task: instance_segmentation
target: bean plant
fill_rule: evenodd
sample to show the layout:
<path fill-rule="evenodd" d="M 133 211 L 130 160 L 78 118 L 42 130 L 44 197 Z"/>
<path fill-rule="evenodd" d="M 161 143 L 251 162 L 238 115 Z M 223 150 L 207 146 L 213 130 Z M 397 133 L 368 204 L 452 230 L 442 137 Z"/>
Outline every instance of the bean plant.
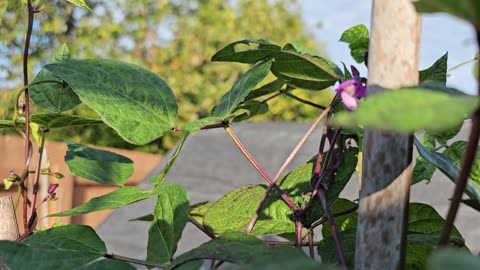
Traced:
<path fill-rule="evenodd" d="M 0 127 L 15 130 L 25 138 L 25 164 L 22 172 L 11 171 L 4 180 L 5 188 L 17 188 L 23 209 L 23 234 L 15 241 L 0 241 L 0 256 L 10 269 L 136 269 L 131 263 L 164 269 L 198 269 L 208 261 L 211 268 L 226 267 L 234 269 L 345 269 L 353 268 L 358 202 L 340 198 L 340 194 L 355 173 L 361 173 L 362 136 L 365 128 L 402 133 L 424 132 L 413 141 L 418 152 L 412 178 L 412 184 L 430 180 L 437 169 L 456 183 L 459 194 L 455 193 L 446 222 L 429 204 L 409 203 L 406 266 L 412 269 L 454 269 L 460 267 L 480 268 L 480 259 L 469 252 L 461 233 L 452 224 L 460 202 L 480 211 L 480 160 L 475 156 L 479 133 L 479 107 L 478 98 L 446 86 L 448 54 L 443 55 L 427 69 L 419 71 L 420 85 L 368 95 L 368 76 L 359 72 L 359 65 L 368 66 L 369 31 L 364 25 L 355 25 L 340 35 L 340 41 L 349 47 L 354 65 L 338 64 L 317 55 L 295 43 L 280 45 L 261 39 L 244 39 L 227 44 L 212 56 L 212 62 L 234 62 L 249 65 L 250 69 L 239 77 L 211 111 L 211 116 L 180 125 L 176 121 L 178 107 L 175 93 L 166 82 L 153 73 L 139 66 L 112 59 L 76 59 L 65 44 L 59 47 L 49 61 L 31 81 L 28 76 L 29 45 L 35 16 L 49 1 L 24 0 L 28 16 L 24 56 L 24 87 L 18 90 L 14 113 L 9 120 L 0 120 Z M 108 252 L 104 243 L 90 226 L 71 224 L 37 230 L 38 206 L 55 198 L 56 190 L 63 187 L 60 179 L 49 186 L 46 197 L 37 199 L 40 175 L 62 178 L 62 174 L 41 166 L 43 147 L 48 134 L 60 128 L 99 124 L 111 126 L 127 143 L 144 145 L 168 133 L 177 132 L 183 136 L 170 160 L 159 174 L 149 180 L 154 186 L 148 190 L 124 185 L 135 169 L 131 159 L 112 152 L 96 149 L 85 144 L 68 141 L 65 161 L 72 174 L 104 185 L 116 185 L 117 189 L 69 210 L 52 214 L 47 217 L 65 217 L 118 208 L 150 198 L 156 198 L 157 202 L 150 215 L 138 217 L 138 221 L 149 222 L 147 256 L 142 260 Z M 246 186 L 233 190 L 218 200 L 190 204 L 186 188 L 164 181 L 188 137 L 195 133 L 214 128 L 224 129 L 238 149 L 267 183 Z M 236 123 L 267 112 L 270 99 L 287 97 L 318 109 L 318 116 L 275 175 L 269 175 L 231 129 Z M 423 0 L 415 3 L 418 12 L 446 12 L 471 22 L 478 32 L 480 28 L 480 4 L 476 1 Z M 286 172 L 287 167 L 307 139 L 322 122 L 325 122 L 318 149 L 312 151 L 312 158 L 294 170 Z M 212 239 L 183 254 L 176 254 L 177 244 L 188 221 Z M 332 87 L 336 94 L 329 105 L 325 107 L 295 96 L 291 90 L 324 91 Z M 83 103 L 96 112 L 99 118 L 89 118 L 68 114 L 69 110 Z M 452 141 L 471 115 L 472 132 L 468 141 Z M 84 0 L 66 0 L 91 12 Z M 32 112 L 30 102 L 42 109 Z M 40 152 L 38 160 L 31 158 L 34 151 Z M 270 73 L 276 77 L 273 81 L 265 81 Z M 320 234 L 322 240 L 315 242 L 314 234 Z M 37 141 L 38 149 L 33 149 L 31 140 Z M 260 236 L 278 236 L 275 241 Z M 450 248 L 436 251 L 438 246 Z"/>

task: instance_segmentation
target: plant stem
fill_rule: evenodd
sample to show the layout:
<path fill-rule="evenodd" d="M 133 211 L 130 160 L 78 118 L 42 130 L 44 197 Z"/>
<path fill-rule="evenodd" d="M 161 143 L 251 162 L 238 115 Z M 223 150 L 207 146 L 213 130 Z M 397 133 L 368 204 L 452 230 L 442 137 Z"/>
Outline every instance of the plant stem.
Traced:
<path fill-rule="evenodd" d="M 31 0 L 27 0 L 28 19 L 24 50 L 23 57 L 23 77 L 24 85 L 27 86 L 29 81 L 28 78 L 28 61 L 30 41 L 33 27 L 34 11 Z M 25 163 L 27 164 L 30 157 L 31 147 L 29 138 L 30 136 L 30 129 L 29 125 L 30 121 L 29 119 L 30 113 L 28 87 L 25 91 L 25 156 Z M 28 229 L 28 210 L 27 206 L 28 200 L 28 169 L 25 177 L 22 181 L 23 189 L 23 218 L 24 230 L 27 231 Z"/>
<path fill-rule="evenodd" d="M 228 125 L 225 125 L 224 128 L 234 143 L 248 160 L 260 174 L 270 185 L 273 181 L 269 175 L 266 172 L 258 163 L 248 151 L 233 131 Z M 296 205 L 275 183 L 273 186 L 280 195 L 281 197 L 290 208 L 292 211 L 296 211 L 298 207 Z"/>
<path fill-rule="evenodd" d="M 165 264 L 161 264 L 150 262 L 145 261 L 127 257 L 118 255 L 110 254 L 105 254 L 104 257 L 110 259 L 111 259 L 133 263 L 142 265 L 150 267 L 158 267 L 164 269 L 170 268 L 172 266 Z"/>
<path fill-rule="evenodd" d="M 346 269 L 346 263 L 343 251 L 343 249 L 338 232 L 334 219 L 334 218 L 327 204 L 326 198 L 324 190 L 320 188 L 317 195 L 319 199 L 330 224 L 331 231 L 335 241 L 336 250 L 340 265 L 344 268 Z"/>
<path fill-rule="evenodd" d="M 273 246 L 294 246 L 295 244 L 295 243 L 288 241 L 274 241 L 264 240 L 262 241 L 268 245 Z M 309 244 L 310 243 L 302 242 L 302 246 L 308 246 Z M 318 242 L 313 242 L 314 245 L 318 244 Z"/>
<path fill-rule="evenodd" d="M 480 134 L 480 108 L 473 113 L 471 121 L 472 125 L 461 168 L 457 178 L 454 193 L 452 197 L 450 207 L 447 216 L 438 244 L 439 247 L 443 247 L 448 244 L 449 237 L 453 228 L 453 224 L 456 217 L 463 193 L 467 185 L 468 179 L 470 175 L 471 169 L 474 162 L 477 151 Z M 480 48 L 480 33 L 477 28 L 477 43 Z M 477 95 L 480 96 L 480 82 L 479 80 Z M 480 77 L 480 67 L 479 69 L 479 79 Z"/>
<path fill-rule="evenodd" d="M 303 225 L 301 221 L 301 217 L 296 217 L 295 225 L 296 237 L 295 245 L 297 248 L 301 248 L 302 244 L 302 233 Z"/>
<path fill-rule="evenodd" d="M 287 92 L 283 92 L 286 96 L 298 101 L 304 104 L 309 105 L 316 108 L 324 110 L 327 107 L 317 104 L 316 104 L 310 101 L 303 99 L 292 94 Z"/>
<path fill-rule="evenodd" d="M 308 235 L 308 242 L 309 250 L 309 254 L 312 259 L 315 259 L 314 246 L 314 240 L 313 242 L 314 235 L 313 231 L 309 234 Z"/>
<path fill-rule="evenodd" d="M 297 144 L 278 171 L 273 180 L 270 184 L 263 196 L 253 216 L 252 217 L 246 230 L 246 233 L 250 233 L 254 226 L 258 218 L 259 214 L 265 203 L 268 196 L 272 190 L 273 187 L 277 182 L 287 167 L 310 136 L 330 110 L 330 107 L 328 107 L 320 114 L 303 137 Z"/>
<path fill-rule="evenodd" d="M 332 214 L 333 217 L 337 217 L 349 214 L 355 212 L 357 209 L 358 211 L 358 204 L 356 204 L 356 205 L 349 209 L 335 213 Z M 312 224 L 309 229 L 309 230 L 313 230 L 314 229 L 320 225 L 328 221 L 328 217 L 325 215 L 318 220 L 313 223 Z"/>
<path fill-rule="evenodd" d="M 32 211 L 32 215 L 35 210 L 36 212 L 36 202 L 37 198 L 38 190 L 40 175 L 41 166 L 44 149 L 46 135 L 45 132 L 47 131 L 42 130 L 41 135 L 41 140 L 39 148 L 39 156 L 37 166 L 35 173 L 35 179 L 33 188 L 33 192 Z"/>
<path fill-rule="evenodd" d="M 188 215 L 188 221 L 189 221 L 200 230 L 212 239 L 214 239 L 217 237 L 212 233 L 207 231 L 202 225 L 203 224 L 198 223 L 191 215 Z"/>

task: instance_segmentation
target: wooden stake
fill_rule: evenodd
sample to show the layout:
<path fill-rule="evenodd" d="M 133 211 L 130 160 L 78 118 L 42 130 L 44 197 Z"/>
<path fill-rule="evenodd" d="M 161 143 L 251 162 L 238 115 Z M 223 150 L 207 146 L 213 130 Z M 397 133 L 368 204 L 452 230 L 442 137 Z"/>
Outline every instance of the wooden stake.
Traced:
<path fill-rule="evenodd" d="M 14 205 L 12 197 L 8 196 L 3 196 L 5 197 L 0 197 L 0 240 L 16 240 L 19 236 L 18 224 L 17 223 Z M 8 269 L 6 265 L 3 262 L 0 255 L 0 270 Z"/>
<path fill-rule="evenodd" d="M 355 261 L 355 269 L 405 269 L 405 255 L 409 194 L 412 170 L 412 136 L 372 130 L 366 130 L 363 142 L 363 154 L 362 181 L 360 195 Z M 386 88 L 394 88 L 418 84 L 418 53 L 420 30 L 420 18 L 417 14 L 410 0 L 373 0 L 372 11 L 372 21 L 368 63 L 369 69 L 367 93 L 371 95 Z"/>

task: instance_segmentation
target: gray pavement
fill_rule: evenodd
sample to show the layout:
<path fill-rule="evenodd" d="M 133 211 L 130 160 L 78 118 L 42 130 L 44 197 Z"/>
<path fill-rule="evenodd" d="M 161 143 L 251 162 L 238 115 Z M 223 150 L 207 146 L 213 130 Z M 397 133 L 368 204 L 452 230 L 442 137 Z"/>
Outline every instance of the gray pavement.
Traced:
<path fill-rule="evenodd" d="M 262 178 L 237 149 L 223 129 L 213 129 L 199 132 L 189 138 L 179 156 L 166 181 L 182 185 L 188 190 L 191 204 L 207 200 L 215 201 L 233 189 L 249 184 L 265 183 Z M 233 128 L 240 139 L 251 152 L 255 158 L 266 170 L 270 175 L 274 175 L 299 140 L 308 129 L 310 124 L 281 122 L 283 123 L 244 123 L 234 124 Z M 147 238 L 149 223 L 139 221 L 131 222 L 127 220 L 152 213 L 155 203 L 155 199 L 149 199 L 117 210 L 102 224 L 97 228 L 97 232 L 106 243 L 109 252 L 140 259 L 145 259 Z M 440 173 L 436 172 L 430 184 L 420 183 L 413 186 L 411 192 L 411 201 L 427 203 L 432 204 L 442 216 L 446 215 L 449 203 L 448 199 L 453 192 L 453 183 Z M 466 239 L 468 247 L 475 252 L 480 251 L 480 214 L 466 206 L 462 205 L 456 222 L 457 227 Z M 178 246 L 177 255 L 187 251 L 210 239 L 189 223 L 186 228 Z M 316 154 L 320 135 L 320 128 L 313 134 L 286 171 L 290 170 L 302 164 Z M 356 176 L 355 175 L 340 196 L 349 199 L 358 199 L 358 191 Z M 151 174 L 152 177 L 160 172 L 170 157 L 170 152 Z M 459 133 L 458 139 L 465 139 L 469 128 L 465 128 Z M 142 188 L 151 187 L 147 179 L 138 186 Z"/>

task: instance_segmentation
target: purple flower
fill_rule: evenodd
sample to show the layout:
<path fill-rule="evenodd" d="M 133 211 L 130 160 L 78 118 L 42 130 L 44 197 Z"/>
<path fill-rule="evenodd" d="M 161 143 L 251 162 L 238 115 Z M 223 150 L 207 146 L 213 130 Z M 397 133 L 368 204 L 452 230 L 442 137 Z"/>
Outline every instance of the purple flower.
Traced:
<path fill-rule="evenodd" d="M 51 184 L 48 189 L 48 193 L 51 194 L 53 194 L 59 185 L 58 183 L 53 183 L 55 184 Z"/>
<path fill-rule="evenodd" d="M 359 104 L 359 98 L 366 96 L 366 88 L 359 82 L 355 79 L 352 79 L 345 81 L 340 84 L 335 91 L 340 94 L 343 102 L 345 106 L 348 110 L 355 110 L 358 108 Z"/>

